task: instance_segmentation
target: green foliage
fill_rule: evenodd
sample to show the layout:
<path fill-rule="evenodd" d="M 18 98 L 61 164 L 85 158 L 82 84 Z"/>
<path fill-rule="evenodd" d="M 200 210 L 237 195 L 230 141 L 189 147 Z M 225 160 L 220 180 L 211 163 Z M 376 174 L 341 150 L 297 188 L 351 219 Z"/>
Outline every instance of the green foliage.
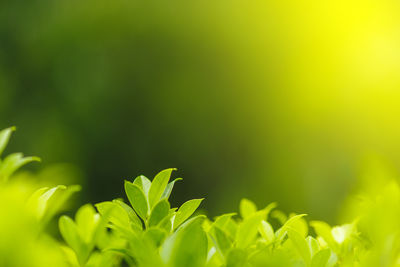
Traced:
<path fill-rule="evenodd" d="M 129 205 L 121 199 L 102 202 L 95 205 L 87 204 L 77 210 L 74 219 L 63 214 L 59 219 L 59 231 L 65 243 L 56 240 L 47 230 L 49 224 L 72 194 L 81 188 L 77 186 L 61 186 L 24 191 L 26 183 L 9 180 L 21 166 L 35 158 L 10 155 L 0 162 L 0 175 L 2 182 L 0 189 L 0 208 L 4 213 L 6 219 L 0 220 L 0 266 L 49 266 L 102 267 L 125 266 L 150 267 L 158 266 L 171 267 L 242 267 L 275 266 L 312 267 L 354 266 L 400 266 L 400 234 L 398 226 L 400 221 L 400 189 L 397 183 L 391 182 L 384 187 L 382 192 L 350 204 L 355 216 L 351 223 L 332 227 L 327 223 L 320 221 L 307 222 L 305 214 L 285 214 L 273 203 L 260 210 L 251 200 L 243 199 L 239 204 L 240 216 L 233 213 L 221 215 L 212 220 L 203 215 L 194 215 L 204 199 L 193 199 L 184 203 L 178 208 L 171 208 L 169 197 L 177 179 L 170 181 L 173 168 L 159 172 L 152 181 L 144 176 L 139 176 L 133 182 L 125 181 L 125 192 Z M 0 154 L 4 149 L 14 128 L 10 128 L 0 132 Z M 309 224 L 314 234 L 310 234 Z"/>

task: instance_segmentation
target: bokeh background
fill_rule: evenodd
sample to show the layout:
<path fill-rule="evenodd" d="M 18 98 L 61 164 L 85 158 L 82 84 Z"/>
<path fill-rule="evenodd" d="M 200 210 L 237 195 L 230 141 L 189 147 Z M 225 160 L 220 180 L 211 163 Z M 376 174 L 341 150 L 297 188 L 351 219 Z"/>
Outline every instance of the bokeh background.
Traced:
<path fill-rule="evenodd" d="M 400 2 L 387 0 L 291 1 L 245 1 L 233 0 L 207 1 L 65 0 L 58 1 L 44 0 L 8 0 L 0 2 L 0 128 L 16 125 L 19 129 L 7 150 L 40 156 L 44 162 L 37 169 L 59 163 L 70 164 L 63 181 L 84 183 L 81 202 L 95 202 L 123 196 L 123 180 L 142 174 L 152 178 L 158 171 L 168 167 L 178 167 L 175 177 L 183 177 L 184 181 L 176 186 L 173 202 L 177 204 L 194 197 L 206 197 L 203 207 L 212 215 L 222 212 L 236 211 L 241 197 L 253 199 L 260 207 L 276 200 L 282 210 L 312 213 L 314 218 L 335 221 L 338 208 L 356 185 L 357 178 L 368 158 L 380 158 L 396 171 L 400 165 Z"/>

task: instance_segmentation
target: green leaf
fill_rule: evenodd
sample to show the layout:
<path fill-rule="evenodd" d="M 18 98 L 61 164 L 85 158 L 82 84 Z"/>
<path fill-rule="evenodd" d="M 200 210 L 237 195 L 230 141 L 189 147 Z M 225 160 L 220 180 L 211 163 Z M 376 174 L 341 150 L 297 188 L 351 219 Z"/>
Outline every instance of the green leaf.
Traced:
<path fill-rule="evenodd" d="M 148 197 L 149 192 L 151 185 L 151 181 L 146 177 L 142 175 L 141 175 L 134 179 L 133 185 L 134 184 L 135 184 L 141 188 L 144 193 L 146 197 L 147 199 Z"/>
<path fill-rule="evenodd" d="M 308 234 L 308 225 L 304 217 L 302 217 L 295 220 L 295 221 L 291 223 L 290 228 L 294 229 L 295 230 L 305 238 Z M 291 213 L 290 218 L 296 215 Z"/>
<path fill-rule="evenodd" d="M 149 226 L 154 226 L 158 224 L 164 217 L 168 216 L 170 207 L 170 205 L 167 199 L 164 199 L 159 202 L 155 206 L 152 210 L 149 219 L 149 223 L 148 221 Z"/>
<path fill-rule="evenodd" d="M 176 214 L 172 213 L 169 213 L 168 216 L 164 217 L 161 221 L 162 222 L 158 223 L 158 227 L 165 230 L 165 231 L 169 233 L 170 232 L 173 230 L 172 225 L 172 217 Z"/>
<path fill-rule="evenodd" d="M 44 215 L 48 205 L 48 203 L 50 199 L 55 194 L 57 190 L 66 189 L 66 186 L 60 185 L 55 187 L 54 187 L 47 190 L 40 195 L 37 201 L 37 214 L 38 218 L 42 218 Z"/>
<path fill-rule="evenodd" d="M 89 256 L 90 252 L 90 250 L 87 246 L 81 239 L 78 229 L 77 225 L 75 223 L 70 217 L 66 216 L 61 216 L 59 220 L 59 229 L 62 236 L 68 245 L 74 250 L 81 265 L 83 265 L 86 261 Z"/>
<path fill-rule="evenodd" d="M 149 190 L 149 203 L 151 209 L 160 199 L 162 195 L 165 190 L 170 178 L 172 171 L 177 169 L 171 168 L 162 171 L 156 175 L 151 184 L 151 186 Z"/>
<path fill-rule="evenodd" d="M 106 202 L 102 202 L 95 205 L 95 206 L 101 215 L 112 223 L 118 226 L 123 227 L 129 227 L 130 223 L 130 219 L 126 211 L 118 204 L 113 202 L 107 201 Z"/>
<path fill-rule="evenodd" d="M 100 221 L 100 216 L 96 212 L 94 208 L 91 204 L 86 204 L 79 208 L 75 216 L 76 225 L 77 225 L 80 235 L 85 242 L 85 243 L 90 244 L 94 244 L 95 242 L 95 235 L 97 231 L 97 227 Z"/>
<path fill-rule="evenodd" d="M 260 228 L 259 226 L 259 231 L 261 235 L 265 240 L 268 243 L 270 243 L 274 241 L 275 237 L 274 231 L 272 227 L 267 221 L 263 220 L 261 223 Z"/>
<path fill-rule="evenodd" d="M 208 243 L 206 234 L 202 228 L 202 224 L 205 218 L 204 216 L 197 216 L 181 225 L 178 230 L 165 241 L 161 249 L 161 257 L 165 263 L 172 267 L 183 267 L 187 266 L 196 267 L 203 267 L 206 263 Z"/>
<path fill-rule="evenodd" d="M 59 222 L 59 226 L 60 232 L 62 236 L 68 245 L 76 251 L 79 250 L 80 246 L 81 246 L 81 242 L 76 224 L 75 223 L 70 217 L 64 215 L 60 217 Z"/>
<path fill-rule="evenodd" d="M 243 219 L 247 218 L 253 214 L 257 212 L 257 208 L 255 204 L 251 201 L 245 198 L 243 198 L 240 203 L 239 208 L 241 216 Z"/>
<path fill-rule="evenodd" d="M 319 250 L 319 246 L 318 241 L 314 238 L 310 236 L 309 235 L 306 239 L 307 242 L 311 253 L 312 258 Z"/>
<path fill-rule="evenodd" d="M 214 224 L 215 225 L 224 230 L 225 230 L 225 228 L 233 216 L 238 215 L 235 213 L 227 213 L 229 214 L 224 214 L 217 217 L 216 218 Z"/>
<path fill-rule="evenodd" d="M 325 267 L 327 264 L 329 260 L 331 253 L 330 249 L 323 249 L 316 253 L 312 259 L 311 263 L 311 267 Z"/>
<path fill-rule="evenodd" d="M 299 233 L 295 230 L 290 228 L 287 230 L 289 238 L 292 242 L 294 246 L 301 256 L 306 264 L 309 265 L 311 261 L 311 255 L 308 244 L 304 237 Z"/>
<path fill-rule="evenodd" d="M 0 166 L 0 180 L 7 181 L 10 176 L 21 167 L 26 164 L 35 161 L 40 161 L 40 158 L 36 157 L 24 157 L 22 153 L 14 153 L 9 155 L 4 159 L 4 160 Z"/>
<path fill-rule="evenodd" d="M 204 199 L 193 199 L 184 203 L 178 210 L 175 217 L 173 227 L 174 225 L 174 229 L 176 228 L 192 215 L 196 210 Z"/>
<path fill-rule="evenodd" d="M 183 180 L 182 178 L 176 178 L 176 179 L 169 183 L 168 184 L 165 189 L 161 197 L 161 199 L 165 199 L 164 198 L 168 199 L 171 193 L 175 183 L 178 181 Z"/>
<path fill-rule="evenodd" d="M 133 209 L 128 205 L 122 201 L 120 200 L 113 200 L 113 202 L 118 204 L 119 205 L 125 210 L 129 217 L 131 222 L 135 228 L 136 229 L 142 230 L 143 228 L 143 223 Z"/>
<path fill-rule="evenodd" d="M 326 243 L 334 250 L 338 249 L 337 248 L 337 244 L 332 234 L 331 228 L 327 223 L 320 221 L 314 221 L 310 222 L 310 224 L 314 229 L 317 234 L 318 235 L 323 238 Z"/>
<path fill-rule="evenodd" d="M 252 243 L 256 236 L 258 231 L 259 226 L 260 226 L 262 221 L 265 217 L 265 212 L 261 211 L 259 211 L 244 220 L 239 226 L 237 233 L 236 239 L 237 247 L 240 248 L 246 248 Z"/>
<path fill-rule="evenodd" d="M 144 235 L 144 238 L 151 242 L 152 242 L 155 247 L 159 247 L 163 242 L 165 239 L 167 235 L 167 232 L 162 229 L 153 227 L 148 229 L 147 229 Z"/>
<path fill-rule="evenodd" d="M 232 242 L 229 238 L 226 232 L 221 229 L 217 226 L 213 226 L 212 230 L 213 232 L 213 236 L 215 237 L 215 241 L 216 245 L 223 255 L 225 255 L 232 246 Z"/>
<path fill-rule="evenodd" d="M 5 129 L 1 131 L 0 132 L 0 156 L 1 156 L 8 143 L 12 133 L 13 132 L 16 130 L 16 127 L 12 127 Z"/>
<path fill-rule="evenodd" d="M 246 252 L 242 249 L 234 249 L 230 251 L 227 257 L 227 262 L 226 267 L 241 267 L 246 266 L 247 258 L 248 256 Z"/>
<path fill-rule="evenodd" d="M 288 229 L 294 225 L 295 225 L 297 221 L 301 219 L 303 217 L 307 215 L 305 214 L 299 214 L 301 215 L 297 215 L 293 216 L 285 222 L 283 226 L 277 231 L 276 232 L 276 236 L 278 241 L 281 242 L 283 238 L 284 238 L 286 234 Z"/>
<path fill-rule="evenodd" d="M 148 211 L 148 204 L 145 195 L 142 190 L 141 188 L 140 188 L 136 185 L 127 181 L 125 181 L 125 191 L 129 201 L 131 205 L 140 218 L 145 221 L 147 217 Z"/>
<path fill-rule="evenodd" d="M 81 186 L 79 185 L 74 185 L 66 186 L 60 185 L 58 189 L 47 202 L 46 206 L 47 205 L 45 213 L 43 217 L 42 218 L 42 223 L 45 224 L 49 222 L 64 206 L 73 194 L 81 190 Z"/>

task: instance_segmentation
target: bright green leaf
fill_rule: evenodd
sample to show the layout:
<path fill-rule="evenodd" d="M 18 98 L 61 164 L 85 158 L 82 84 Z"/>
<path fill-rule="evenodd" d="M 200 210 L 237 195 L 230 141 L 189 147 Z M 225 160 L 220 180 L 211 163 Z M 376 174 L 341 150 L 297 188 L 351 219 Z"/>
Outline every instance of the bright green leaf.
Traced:
<path fill-rule="evenodd" d="M 241 201 L 239 206 L 240 214 L 243 219 L 247 218 L 251 215 L 257 212 L 257 208 L 255 204 L 251 201 L 245 198 L 244 197 Z"/>
<path fill-rule="evenodd" d="M 176 213 L 176 215 L 174 221 L 174 228 L 176 228 L 192 215 L 196 210 L 199 206 L 203 200 L 204 199 L 193 199 L 186 202 L 180 207 Z"/>
<path fill-rule="evenodd" d="M 236 238 L 237 247 L 240 248 L 246 248 L 252 243 L 256 236 L 258 231 L 259 226 L 260 226 L 262 221 L 265 217 L 265 212 L 261 211 L 259 211 L 244 220 L 239 226 Z"/>
<path fill-rule="evenodd" d="M 261 235 L 265 240 L 268 243 L 270 243 L 274 241 L 275 237 L 274 231 L 272 227 L 267 221 L 263 220 L 261 223 L 261 225 L 259 227 L 259 231 Z"/>
<path fill-rule="evenodd" d="M 302 258 L 307 265 L 310 264 L 311 259 L 311 255 L 309 247 L 307 242 L 303 236 L 295 230 L 291 228 L 290 227 L 287 231 L 289 238 L 292 242 L 294 246 L 299 253 Z"/>
<path fill-rule="evenodd" d="M 140 218 L 145 221 L 147 217 L 148 209 L 148 204 L 145 195 L 142 190 L 141 188 L 140 188 L 136 185 L 127 181 L 125 181 L 125 191 L 129 201 L 131 205 Z"/>
<path fill-rule="evenodd" d="M 162 171 L 156 175 L 151 184 L 151 186 L 149 190 L 149 198 L 148 196 L 150 208 L 152 208 L 160 199 L 168 184 L 172 171 L 177 169 L 171 168 Z"/>
<path fill-rule="evenodd" d="M 161 197 L 161 199 L 165 199 L 164 198 L 168 199 L 171 193 L 175 183 L 178 181 L 183 180 L 182 178 L 176 178 L 176 179 L 169 183 L 168 184 L 165 189 Z"/>
<path fill-rule="evenodd" d="M 12 127 L 5 129 L 1 131 L 0 132 L 0 156 L 1 156 L 8 143 L 12 133 L 13 132 L 16 130 L 16 127 Z"/>
<path fill-rule="evenodd" d="M 151 226 L 154 226 L 158 224 L 164 218 L 169 214 L 170 205 L 167 199 L 163 199 L 155 205 L 151 212 L 148 223 L 150 227 Z"/>
<path fill-rule="evenodd" d="M 135 184 L 141 188 L 144 193 L 146 197 L 147 199 L 148 197 L 149 192 L 151 185 L 151 181 L 146 177 L 142 175 L 141 175 L 134 179 L 133 185 L 134 184 Z"/>
<path fill-rule="evenodd" d="M 330 249 L 323 249 L 316 253 L 312 259 L 311 263 L 311 267 L 325 267 L 327 264 L 330 257 L 331 253 Z"/>

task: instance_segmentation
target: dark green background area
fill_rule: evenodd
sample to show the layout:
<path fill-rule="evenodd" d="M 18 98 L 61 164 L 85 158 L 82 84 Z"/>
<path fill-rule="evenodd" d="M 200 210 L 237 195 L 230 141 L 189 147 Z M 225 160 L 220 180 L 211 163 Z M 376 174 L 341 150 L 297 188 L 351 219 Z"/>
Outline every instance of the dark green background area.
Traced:
<path fill-rule="evenodd" d="M 62 162 L 71 163 L 82 170 L 84 188 L 83 201 L 95 202 L 123 196 L 123 180 L 143 174 L 151 178 L 163 168 L 178 167 L 175 177 L 183 177 L 184 181 L 176 185 L 173 201 L 175 205 L 191 198 L 206 197 L 203 207 L 212 215 L 236 210 L 241 197 L 248 197 L 261 206 L 276 200 L 282 209 L 313 213 L 316 218 L 334 220 L 337 208 L 353 185 L 360 148 L 349 137 L 349 123 L 340 119 L 349 117 L 347 111 L 327 111 L 320 107 L 337 99 L 329 93 L 314 99 L 307 93 L 334 89 L 329 80 L 324 84 L 304 82 L 305 77 L 318 77 L 321 66 L 295 56 L 298 50 L 313 55 L 312 47 L 296 45 L 293 38 L 306 38 L 300 32 L 288 37 L 287 25 L 296 25 L 296 19 L 288 21 L 271 7 L 261 14 L 253 14 L 258 9 L 234 1 L 228 3 L 166 1 L 162 4 L 151 1 L 28 1 L 12 0 L 0 3 L 0 128 L 17 125 L 18 130 L 7 150 L 41 156 L 44 166 Z M 315 69 L 305 69 L 304 61 Z"/>

